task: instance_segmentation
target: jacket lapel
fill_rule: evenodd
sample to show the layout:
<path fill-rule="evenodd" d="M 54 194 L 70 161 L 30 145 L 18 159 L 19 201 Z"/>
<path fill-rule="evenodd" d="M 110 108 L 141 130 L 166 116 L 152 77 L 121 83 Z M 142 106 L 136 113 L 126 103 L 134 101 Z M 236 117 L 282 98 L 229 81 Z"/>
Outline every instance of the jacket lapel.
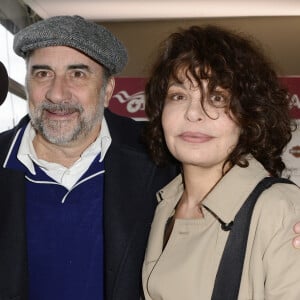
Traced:
<path fill-rule="evenodd" d="M 1 268 L 0 273 L 0 299 L 16 299 L 23 300 L 27 299 L 27 285 L 28 281 L 26 231 L 25 187 L 25 183 L 24 174 L 20 171 L 8 169 L 4 169 L 3 165 L 13 140 L 18 130 L 29 122 L 28 116 L 25 116 L 15 128 L 1 134 L 0 139 L 1 148 L 0 151 L 0 188 L 1 192 L 0 207 L 0 264 Z"/>
<path fill-rule="evenodd" d="M 27 258 L 25 226 L 25 193 L 24 174 L 13 170 L 5 169 L 0 169 L 0 187 L 1 191 L 0 212 L 0 264 L 1 268 L 0 277 L 0 299 L 18 299 L 23 300 L 27 299 Z"/>
<path fill-rule="evenodd" d="M 147 189 L 152 180 L 154 173 L 154 168 L 145 155 L 140 154 L 128 149 L 122 147 L 117 149 L 113 145 L 108 152 L 105 161 L 105 193 L 104 216 L 105 238 L 105 251 L 106 277 L 107 292 L 113 293 L 105 299 L 119 299 L 112 296 L 118 292 L 115 288 L 120 286 L 120 280 L 124 280 L 124 277 L 134 277 L 138 283 L 140 274 L 126 274 L 128 269 L 127 264 L 133 263 L 130 258 L 135 252 L 137 256 L 143 255 L 135 259 L 136 263 L 142 262 L 146 242 L 155 205 L 155 199 L 147 200 L 146 195 L 150 193 Z M 136 250 L 142 247 L 140 251 Z M 133 269 L 132 273 L 137 271 Z M 140 173 L 143 169 L 143 174 Z"/>

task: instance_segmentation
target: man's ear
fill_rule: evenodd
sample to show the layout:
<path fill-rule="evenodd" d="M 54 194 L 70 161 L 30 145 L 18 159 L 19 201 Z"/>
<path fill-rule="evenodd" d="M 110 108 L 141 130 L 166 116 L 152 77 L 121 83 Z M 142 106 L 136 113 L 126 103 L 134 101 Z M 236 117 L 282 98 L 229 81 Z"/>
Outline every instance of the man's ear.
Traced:
<path fill-rule="evenodd" d="M 109 103 L 113 93 L 115 85 L 115 79 L 114 77 L 110 77 L 107 83 L 105 94 L 104 103 L 104 107 L 108 107 L 109 105 Z"/>

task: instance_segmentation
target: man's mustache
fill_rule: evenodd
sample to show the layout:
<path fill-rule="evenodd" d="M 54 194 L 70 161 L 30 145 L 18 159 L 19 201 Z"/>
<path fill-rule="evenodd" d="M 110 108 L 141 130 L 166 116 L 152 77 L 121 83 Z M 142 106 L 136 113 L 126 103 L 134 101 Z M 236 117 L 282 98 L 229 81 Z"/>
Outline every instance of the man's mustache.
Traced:
<path fill-rule="evenodd" d="M 76 112 L 80 112 L 79 113 L 83 112 L 83 109 L 81 105 L 80 104 L 68 103 L 63 102 L 61 103 L 55 103 L 43 102 L 39 108 L 41 110 L 46 110 L 52 113 L 63 113 L 68 114 Z"/>

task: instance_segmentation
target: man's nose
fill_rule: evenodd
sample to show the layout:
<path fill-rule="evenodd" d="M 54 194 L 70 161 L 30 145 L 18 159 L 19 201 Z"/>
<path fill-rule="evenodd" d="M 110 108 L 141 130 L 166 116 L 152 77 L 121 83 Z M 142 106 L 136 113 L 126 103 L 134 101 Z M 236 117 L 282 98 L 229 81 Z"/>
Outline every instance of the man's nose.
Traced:
<path fill-rule="evenodd" d="M 66 79 L 62 76 L 55 76 L 49 86 L 48 90 L 46 94 L 46 99 L 54 103 L 62 102 L 63 101 L 70 100 L 71 98 L 71 92 Z"/>

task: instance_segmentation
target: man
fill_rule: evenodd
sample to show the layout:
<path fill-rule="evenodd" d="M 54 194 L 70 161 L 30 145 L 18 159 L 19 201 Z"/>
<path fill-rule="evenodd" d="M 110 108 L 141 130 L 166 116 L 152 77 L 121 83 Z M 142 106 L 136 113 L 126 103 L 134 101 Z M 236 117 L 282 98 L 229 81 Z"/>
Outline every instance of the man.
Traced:
<path fill-rule="evenodd" d="M 114 88 L 114 75 L 121 71 L 127 63 L 126 49 L 108 30 L 101 26 L 89 22 L 78 16 L 58 16 L 34 24 L 22 30 L 15 36 L 14 45 L 15 52 L 26 59 L 27 68 L 26 83 L 30 119 L 27 115 L 17 127 L 0 135 L 0 186 L 1 190 L 0 213 L 0 299 L 63 300 L 89 299 L 132 300 L 139 299 L 140 292 L 141 268 L 149 230 L 155 205 L 155 192 L 175 175 L 175 168 L 158 169 L 149 159 L 143 146 L 138 139 L 143 125 L 126 118 L 118 117 L 106 110 Z"/>

